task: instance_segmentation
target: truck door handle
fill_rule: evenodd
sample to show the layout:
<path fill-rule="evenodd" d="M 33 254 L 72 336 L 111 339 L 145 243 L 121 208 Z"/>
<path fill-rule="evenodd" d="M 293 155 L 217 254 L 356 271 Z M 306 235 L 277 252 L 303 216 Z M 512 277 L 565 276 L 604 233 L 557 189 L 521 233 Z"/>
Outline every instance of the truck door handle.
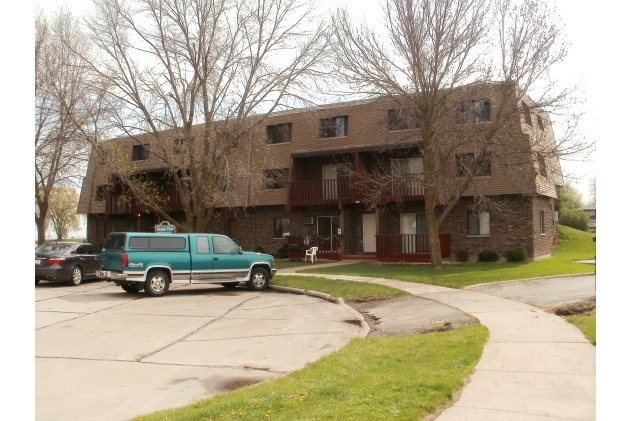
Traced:
<path fill-rule="evenodd" d="M 218 260 L 218 257 L 213 257 L 213 260 Z"/>

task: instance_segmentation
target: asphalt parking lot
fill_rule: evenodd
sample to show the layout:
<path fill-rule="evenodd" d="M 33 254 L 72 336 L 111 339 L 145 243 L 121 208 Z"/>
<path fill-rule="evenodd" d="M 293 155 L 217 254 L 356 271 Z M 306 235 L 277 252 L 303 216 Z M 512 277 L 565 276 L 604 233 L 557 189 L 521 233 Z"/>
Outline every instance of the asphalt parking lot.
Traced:
<path fill-rule="evenodd" d="M 36 419 L 40 421 L 71 420 L 127 420 L 137 415 L 188 404 L 197 400 L 276 377 L 297 369 L 343 346 L 354 337 L 364 337 L 368 332 L 358 313 L 348 307 L 305 295 L 286 294 L 272 291 L 252 292 L 243 287 L 229 290 L 219 286 L 173 286 L 166 297 L 150 298 L 142 294 L 129 294 L 112 284 L 104 282 L 87 282 L 77 287 L 59 283 L 41 282 L 35 289 Z"/>

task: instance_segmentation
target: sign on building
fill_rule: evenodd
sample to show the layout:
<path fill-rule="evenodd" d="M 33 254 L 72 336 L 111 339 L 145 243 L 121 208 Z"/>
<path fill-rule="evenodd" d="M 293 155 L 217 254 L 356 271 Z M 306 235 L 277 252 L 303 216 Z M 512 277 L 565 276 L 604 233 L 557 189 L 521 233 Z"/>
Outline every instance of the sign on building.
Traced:
<path fill-rule="evenodd" d="M 167 221 L 162 221 L 161 223 L 155 226 L 155 232 L 158 233 L 176 233 L 176 226 L 171 224 Z"/>

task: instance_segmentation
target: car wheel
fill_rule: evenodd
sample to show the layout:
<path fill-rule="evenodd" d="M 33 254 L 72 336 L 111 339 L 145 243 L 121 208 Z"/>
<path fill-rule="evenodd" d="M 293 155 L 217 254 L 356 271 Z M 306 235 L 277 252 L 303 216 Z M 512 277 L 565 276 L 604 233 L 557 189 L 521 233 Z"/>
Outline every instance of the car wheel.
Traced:
<path fill-rule="evenodd" d="M 70 282 L 72 286 L 77 286 L 81 284 L 83 280 L 83 274 L 82 270 L 79 266 L 75 266 L 72 270 L 71 274 L 71 278 Z"/>
<path fill-rule="evenodd" d="M 120 287 L 125 291 L 128 293 L 137 293 L 141 290 L 140 286 L 134 283 L 135 284 L 121 284 Z"/>
<path fill-rule="evenodd" d="M 222 286 L 229 289 L 232 289 L 238 286 L 239 284 L 239 282 L 225 282 L 220 284 L 222 285 Z"/>
<path fill-rule="evenodd" d="M 157 297 L 162 296 L 166 294 L 169 288 L 169 277 L 164 271 L 158 270 L 150 272 L 144 284 L 144 288 L 146 295 L 153 297 Z"/>
<path fill-rule="evenodd" d="M 261 268 L 256 268 L 252 271 L 250 279 L 247 283 L 248 289 L 255 291 L 261 291 L 265 290 L 268 286 L 269 282 L 269 275 L 267 271 Z"/>
<path fill-rule="evenodd" d="M 35 285 L 38 285 L 40 281 L 41 280 L 36 279 L 35 281 Z"/>

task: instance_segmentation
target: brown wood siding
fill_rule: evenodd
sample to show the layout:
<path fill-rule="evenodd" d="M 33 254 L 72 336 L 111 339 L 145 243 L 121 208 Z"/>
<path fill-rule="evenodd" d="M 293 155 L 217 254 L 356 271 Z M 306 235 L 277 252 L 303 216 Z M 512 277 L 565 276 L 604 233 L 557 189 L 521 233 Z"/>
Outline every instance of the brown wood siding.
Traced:
<path fill-rule="evenodd" d="M 291 142 L 266 145 L 273 162 L 267 162 L 254 155 L 250 166 L 253 171 L 262 171 L 267 168 L 288 168 L 293 165 L 290 180 L 322 180 L 322 165 L 339 162 L 345 158 L 353 159 L 353 154 L 327 155 L 325 151 L 373 145 L 377 148 L 387 143 L 418 140 L 418 130 L 387 131 L 388 110 L 396 108 L 392 100 L 368 100 L 317 107 L 312 109 L 278 112 L 267 117 L 259 134 L 266 136 L 265 126 L 286 123 L 292 123 Z M 475 187 L 466 191 L 465 196 L 481 194 L 492 195 L 525 193 L 537 193 L 556 198 L 554 185 L 559 183 L 558 179 L 534 181 L 534 168 L 523 168 L 523 173 L 511 174 L 499 166 L 493 166 L 491 177 L 475 177 Z M 94 202 L 96 186 L 107 183 L 108 175 L 92 157 L 80 196 L 79 213 L 103 213 L 105 202 Z M 232 204 L 253 206 L 262 205 L 281 205 L 287 201 L 287 189 L 265 191 L 251 187 L 249 194 L 245 190 L 238 192 L 242 202 Z M 320 138 L 320 119 L 348 115 L 347 136 L 332 138 Z M 517 120 L 497 135 L 505 140 L 518 143 L 527 147 L 529 140 L 525 123 Z M 131 161 L 133 144 L 150 143 L 151 135 L 145 135 L 136 140 L 127 138 L 113 140 L 118 146 L 118 156 Z M 149 160 L 134 162 L 138 171 L 147 171 L 165 166 L 154 154 L 150 153 Z M 249 142 L 243 142 L 234 151 L 235 155 L 249 153 Z M 445 166 L 444 173 L 446 178 L 454 176 L 456 169 L 454 154 L 453 165 Z M 492 116 L 494 99 L 491 89 L 482 96 L 490 99 Z M 292 158 L 292 153 L 301 153 L 301 158 Z M 245 189 L 246 184 L 240 182 L 238 189 Z M 559 162 L 550 162 L 550 166 L 556 168 Z M 314 155 L 308 159 L 302 156 L 306 153 Z M 536 118 L 533 114 L 533 125 L 537 127 Z M 460 148 L 459 152 L 467 152 L 466 148 Z M 366 162 L 371 159 L 363 155 Z M 449 122 L 455 125 L 455 118 Z"/>

